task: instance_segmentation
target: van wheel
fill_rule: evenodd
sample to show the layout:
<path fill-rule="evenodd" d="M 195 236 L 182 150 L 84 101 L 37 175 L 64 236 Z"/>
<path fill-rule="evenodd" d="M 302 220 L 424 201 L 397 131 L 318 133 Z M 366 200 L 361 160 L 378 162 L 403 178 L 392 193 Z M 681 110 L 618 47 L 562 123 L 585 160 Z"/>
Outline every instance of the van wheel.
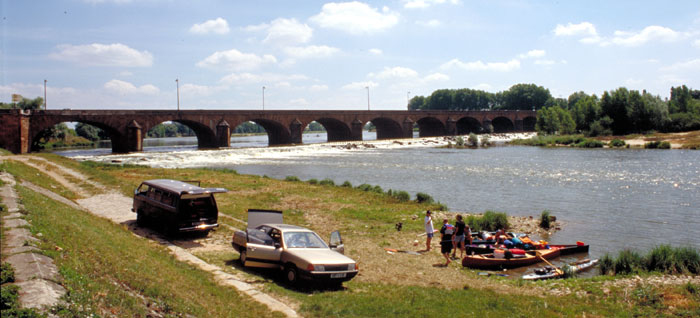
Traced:
<path fill-rule="evenodd" d="M 295 285 L 298 281 L 298 272 L 297 268 L 293 265 L 287 265 L 284 271 L 284 275 L 285 281 L 291 285 Z"/>
<path fill-rule="evenodd" d="M 142 211 L 138 211 L 137 214 L 136 224 L 141 227 L 145 226 L 147 222 L 146 217 Z"/>
<path fill-rule="evenodd" d="M 247 253 L 245 249 L 242 249 L 240 252 L 240 257 L 239 259 L 242 265 L 245 266 L 245 264 L 247 257 Z"/>

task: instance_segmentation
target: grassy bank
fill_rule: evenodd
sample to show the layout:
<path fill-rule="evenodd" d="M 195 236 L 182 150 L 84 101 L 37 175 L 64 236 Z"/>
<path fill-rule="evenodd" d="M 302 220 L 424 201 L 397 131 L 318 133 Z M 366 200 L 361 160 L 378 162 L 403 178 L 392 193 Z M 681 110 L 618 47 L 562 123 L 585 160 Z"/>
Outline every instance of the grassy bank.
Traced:
<path fill-rule="evenodd" d="M 222 249 L 194 253 L 229 272 L 243 275 L 269 293 L 292 304 L 304 317 L 417 317 L 451 315 L 489 317 L 579 317 L 583 315 L 604 317 L 665 316 L 692 316 L 700 311 L 698 286 L 664 286 L 638 285 L 629 294 L 625 286 L 614 285 L 616 278 L 605 276 L 592 279 L 572 279 L 556 282 L 529 282 L 480 277 L 476 272 L 456 265 L 445 268 L 431 266 L 442 259 L 436 251 L 421 255 L 388 255 L 381 247 L 412 249 L 416 234 L 423 231 L 422 217 L 426 209 L 436 209 L 438 204 L 419 203 L 390 194 L 323 182 L 315 183 L 278 180 L 256 176 L 241 175 L 232 170 L 188 169 L 154 169 L 145 167 L 106 165 L 86 162 L 80 163 L 49 154 L 39 156 L 80 171 L 92 179 L 129 196 L 142 180 L 160 178 L 201 181 L 203 186 L 228 188 L 231 192 L 217 196 L 220 213 L 244 220 L 246 208 L 283 209 L 286 222 L 310 227 L 327 239 L 331 230 L 342 230 L 348 254 L 360 263 L 360 275 L 345 285 L 346 289 L 330 290 L 319 288 L 291 288 L 279 282 L 274 271 L 243 269 L 238 262 L 238 254 L 230 248 L 230 230 L 223 227 L 209 234 L 212 240 L 222 242 Z M 215 285 L 210 275 L 175 261 L 162 246 L 131 234 L 124 225 L 117 225 L 50 200 L 19 186 L 22 201 L 29 213 L 33 233 L 42 233 L 42 250 L 56 261 L 65 277 L 72 305 L 61 309 L 60 316 L 86 316 L 91 313 L 107 316 L 145 316 L 149 307 L 166 316 L 231 317 L 251 315 L 266 317 L 272 314 L 261 310 L 259 305 L 227 288 Z M 4 167 L 21 178 L 28 178 L 35 172 L 13 165 Z M 237 227 L 244 226 L 222 216 L 221 223 Z M 568 290 L 560 296 L 552 295 L 551 289 Z M 404 222 L 400 233 L 395 228 L 396 222 Z"/>
<path fill-rule="evenodd" d="M 700 131 L 691 131 L 679 133 L 658 133 L 654 132 L 644 135 L 638 134 L 634 134 L 622 136 L 614 136 L 586 137 L 582 135 L 556 135 L 538 136 L 528 139 L 518 139 L 508 142 L 508 144 L 516 145 L 537 146 L 549 146 L 547 147 L 559 146 L 593 148 L 607 147 L 616 148 L 636 148 L 659 149 L 700 149 Z"/>

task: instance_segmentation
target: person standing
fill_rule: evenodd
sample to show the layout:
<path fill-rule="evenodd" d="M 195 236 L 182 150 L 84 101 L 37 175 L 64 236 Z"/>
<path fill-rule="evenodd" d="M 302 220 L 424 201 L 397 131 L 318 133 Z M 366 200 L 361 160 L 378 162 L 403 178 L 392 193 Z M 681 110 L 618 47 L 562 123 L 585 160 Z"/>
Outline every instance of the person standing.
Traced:
<path fill-rule="evenodd" d="M 450 262 L 449 255 L 454 243 L 452 239 L 454 232 L 454 226 L 448 223 L 448 219 L 443 219 L 443 225 L 440 231 L 442 235 L 441 240 L 441 252 L 445 258 L 447 262 L 443 265 L 447 267 Z"/>
<path fill-rule="evenodd" d="M 426 233 L 426 251 L 430 251 L 431 249 L 431 241 L 433 237 L 434 231 L 433 222 L 430 210 L 427 210 L 426 215 L 424 220 L 424 224 Z"/>
<path fill-rule="evenodd" d="M 460 259 L 464 257 L 465 245 L 465 236 L 466 232 L 465 231 L 467 227 L 465 223 L 462 218 L 459 214 L 456 216 L 455 231 L 453 242 L 454 242 L 453 246 L 452 257 L 454 260 L 456 257 L 456 252 L 459 247 L 460 253 Z"/>

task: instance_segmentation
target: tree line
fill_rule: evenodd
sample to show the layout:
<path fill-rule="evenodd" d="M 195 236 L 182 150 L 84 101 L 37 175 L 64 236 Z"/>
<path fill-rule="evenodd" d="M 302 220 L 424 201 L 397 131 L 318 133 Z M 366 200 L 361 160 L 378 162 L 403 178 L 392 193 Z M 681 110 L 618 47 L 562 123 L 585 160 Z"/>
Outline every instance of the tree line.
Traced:
<path fill-rule="evenodd" d="M 601 96 L 589 95 L 582 91 L 573 93 L 566 99 L 552 97 L 548 89 L 534 84 L 516 84 L 506 91 L 495 93 L 470 89 L 442 89 L 434 91 L 429 97 L 416 96 L 409 101 L 409 110 L 537 110 L 536 130 L 541 134 L 563 134 L 582 133 L 589 136 L 608 135 L 622 135 L 630 133 L 642 133 L 652 131 L 674 132 L 700 129 L 700 90 L 691 89 L 684 85 L 671 88 L 670 98 L 664 100 L 645 91 L 630 90 L 624 87 L 604 92 Z"/>

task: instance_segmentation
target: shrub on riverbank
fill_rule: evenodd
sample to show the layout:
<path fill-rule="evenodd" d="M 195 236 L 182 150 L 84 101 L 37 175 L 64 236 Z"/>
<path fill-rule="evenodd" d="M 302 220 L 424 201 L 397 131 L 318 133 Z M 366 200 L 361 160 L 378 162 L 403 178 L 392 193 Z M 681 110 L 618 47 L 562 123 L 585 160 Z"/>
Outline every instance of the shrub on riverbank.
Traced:
<path fill-rule="evenodd" d="M 614 148 L 623 147 L 626 145 L 625 141 L 618 139 L 614 139 L 609 142 L 609 146 Z"/>
<path fill-rule="evenodd" d="M 416 201 L 419 203 L 425 203 L 429 204 L 434 202 L 434 199 L 429 195 L 425 193 L 419 192 L 416 195 Z"/>
<path fill-rule="evenodd" d="M 335 186 L 335 184 L 333 180 L 328 178 L 325 178 L 319 182 L 320 185 L 331 186 Z"/>
<path fill-rule="evenodd" d="M 400 191 L 392 190 L 391 189 L 387 191 L 387 194 L 396 199 L 400 202 L 405 202 L 410 201 L 410 195 L 408 192 L 404 191 Z"/>
<path fill-rule="evenodd" d="M 550 212 L 547 210 L 545 210 L 541 213 L 539 226 L 545 229 L 549 229 L 550 227 L 550 220 L 551 222 L 550 216 Z"/>
<path fill-rule="evenodd" d="M 295 182 L 299 182 L 301 181 L 298 177 L 294 176 L 288 176 L 283 180 L 288 181 Z"/>
<path fill-rule="evenodd" d="M 671 147 L 670 143 L 666 141 L 652 141 L 650 142 L 645 144 L 644 147 L 646 149 L 670 149 Z"/>
<path fill-rule="evenodd" d="M 659 272 L 669 274 L 687 273 L 694 274 L 700 273 L 700 251 L 689 247 L 681 247 L 675 248 L 668 245 L 661 245 L 654 248 L 642 257 L 637 251 L 627 250 L 622 250 L 616 258 L 606 253 L 601 259 L 600 264 L 600 270 L 601 274 L 623 275 L 647 271 L 650 272 Z"/>
<path fill-rule="evenodd" d="M 467 216 L 466 221 L 472 231 L 495 231 L 499 229 L 508 229 L 510 226 L 508 219 L 508 217 L 506 213 L 490 211 L 490 210 L 485 212 L 482 216 L 478 216 L 472 215 Z"/>

